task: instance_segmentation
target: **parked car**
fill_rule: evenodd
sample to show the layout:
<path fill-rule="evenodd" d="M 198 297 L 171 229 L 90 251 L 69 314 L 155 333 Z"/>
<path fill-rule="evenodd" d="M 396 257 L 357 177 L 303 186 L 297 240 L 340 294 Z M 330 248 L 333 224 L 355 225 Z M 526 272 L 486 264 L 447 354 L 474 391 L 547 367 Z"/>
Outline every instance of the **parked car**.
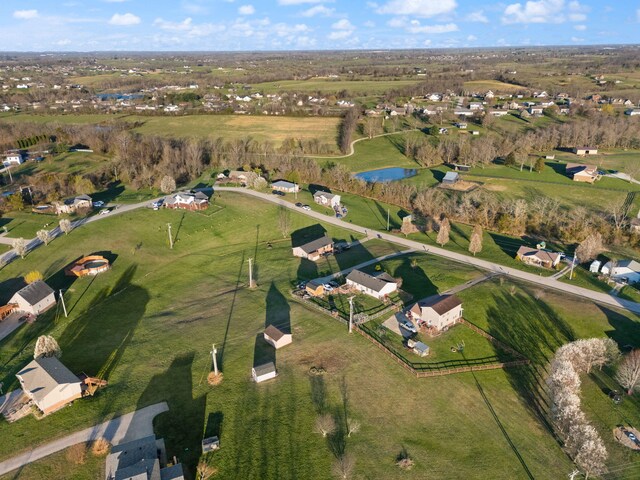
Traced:
<path fill-rule="evenodd" d="M 161 207 L 163 204 L 163 199 L 158 199 L 160 200 L 155 201 L 152 203 L 152 207 L 155 209 Z"/>
<path fill-rule="evenodd" d="M 279 191 L 275 190 L 274 191 L 273 189 L 272 194 L 279 196 L 283 196 L 285 195 L 284 192 Z"/>
<path fill-rule="evenodd" d="M 99 215 L 105 215 L 109 213 L 111 212 L 109 211 L 112 211 L 107 208 L 100 210 Z"/>
<path fill-rule="evenodd" d="M 298 202 L 294 204 L 296 205 L 294 206 L 298 207 L 302 207 L 303 205 L 302 203 Z"/>
<path fill-rule="evenodd" d="M 339 213 L 337 213 L 336 215 L 336 219 L 337 218 L 339 219 L 343 217 L 343 215 Z"/>
<path fill-rule="evenodd" d="M 323 287 L 325 291 L 329 292 L 333 291 L 334 288 L 328 283 L 324 284 L 323 283 Z"/>
<path fill-rule="evenodd" d="M 626 430 L 624 432 L 627 437 L 632 441 L 637 444 L 638 442 L 638 440 L 634 433 Z"/>
<path fill-rule="evenodd" d="M 307 211 L 311 210 L 310 206 L 308 205 L 302 205 L 302 207 L 300 207 L 304 210 L 308 210 Z"/>
<path fill-rule="evenodd" d="M 105 203 L 102 201 L 97 201 L 93 202 L 93 207 L 95 208 L 99 208 L 103 207 Z"/>
<path fill-rule="evenodd" d="M 339 288 L 339 284 L 335 281 L 331 281 L 327 283 L 334 288 Z"/>
<path fill-rule="evenodd" d="M 400 327 L 412 333 L 417 333 L 417 329 L 416 328 L 412 322 L 408 320 L 400 322 Z"/>

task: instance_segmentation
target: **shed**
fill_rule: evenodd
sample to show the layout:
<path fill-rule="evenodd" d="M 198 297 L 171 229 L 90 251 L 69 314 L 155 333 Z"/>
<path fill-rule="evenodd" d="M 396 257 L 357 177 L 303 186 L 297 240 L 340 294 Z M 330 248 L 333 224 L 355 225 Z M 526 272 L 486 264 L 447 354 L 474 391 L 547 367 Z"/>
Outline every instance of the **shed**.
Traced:
<path fill-rule="evenodd" d="M 598 273 L 600 269 L 601 265 L 601 261 L 597 260 L 595 260 L 591 263 L 589 271 L 592 273 Z"/>
<path fill-rule="evenodd" d="M 254 366 L 252 369 L 252 378 L 256 383 L 260 383 L 267 380 L 275 378 L 277 375 L 275 364 L 273 362 L 269 362 L 258 366 Z"/>
<path fill-rule="evenodd" d="M 38 315 L 52 307 L 56 304 L 54 292 L 44 281 L 38 280 L 17 291 L 11 298 L 8 303 L 18 305 L 17 310 L 34 315 Z"/>
<path fill-rule="evenodd" d="M 425 344 L 419 341 L 414 344 L 413 348 L 413 352 L 422 357 L 429 355 L 430 351 L 429 347 Z"/>
<path fill-rule="evenodd" d="M 305 287 L 305 291 L 310 295 L 316 297 L 322 296 L 324 293 L 324 287 L 322 283 L 312 280 L 307 283 Z"/>
<path fill-rule="evenodd" d="M 216 436 L 211 436 L 213 437 L 209 437 L 202 440 L 202 450 L 203 454 L 217 450 L 220 448 L 220 442 L 218 437 Z"/>
<path fill-rule="evenodd" d="M 447 172 L 444 177 L 442 181 L 442 184 L 450 184 L 448 185 L 454 184 L 460 180 L 460 176 L 458 172 Z"/>
<path fill-rule="evenodd" d="M 279 329 L 273 325 L 269 325 L 265 330 L 263 334 L 266 342 L 270 344 L 276 349 L 281 348 L 291 343 L 292 343 L 292 334 L 284 332 Z"/>

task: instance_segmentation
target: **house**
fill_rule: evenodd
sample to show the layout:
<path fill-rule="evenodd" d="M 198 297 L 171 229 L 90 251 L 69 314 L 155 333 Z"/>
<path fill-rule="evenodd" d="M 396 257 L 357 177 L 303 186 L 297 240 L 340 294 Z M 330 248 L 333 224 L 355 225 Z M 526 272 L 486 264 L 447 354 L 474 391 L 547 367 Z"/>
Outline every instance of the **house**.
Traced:
<path fill-rule="evenodd" d="M 282 180 L 274 181 L 271 186 L 273 190 L 286 193 L 294 193 L 299 192 L 299 186 L 295 183 L 290 182 Z"/>
<path fill-rule="evenodd" d="M 573 148 L 573 153 L 584 156 L 585 155 L 596 155 L 598 154 L 598 150 L 597 148 L 587 147 L 577 147 Z"/>
<path fill-rule="evenodd" d="M 458 322 L 462 317 L 463 308 L 461 300 L 454 295 L 443 295 L 432 299 L 414 304 L 408 312 L 409 316 L 416 322 L 424 324 L 428 327 L 440 331 L 444 330 Z"/>
<path fill-rule="evenodd" d="M 531 115 L 538 116 L 543 115 L 544 111 L 543 107 L 541 106 L 531 106 L 533 107 L 529 107 L 528 112 Z"/>
<path fill-rule="evenodd" d="M 552 252 L 546 250 L 530 248 L 531 247 L 521 246 L 516 253 L 516 259 L 517 259 L 526 264 L 546 268 L 552 268 L 557 266 L 561 259 L 561 254 Z"/>
<path fill-rule="evenodd" d="M 460 176 L 458 172 L 447 172 L 442 180 L 442 184 L 445 185 L 452 185 L 456 183 L 460 180 Z"/>
<path fill-rule="evenodd" d="M 142 438 L 113 446 L 106 460 L 105 480 L 184 480 L 184 475 L 181 463 L 170 466 L 161 466 L 166 464 L 166 451 L 163 439 L 156 439 L 155 435 L 150 435 Z"/>
<path fill-rule="evenodd" d="M 622 260 L 615 262 L 608 261 L 601 269 L 601 274 L 608 275 L 615 281 L 621 283 L 627 283 L 632 284 L 640 281 L 640 263 L 634 260 Z"/>
<path fill-rule="evenodd" d="M 590 165 L 571 163 L 566 164 L 566 171 L 567 175 L 571 176 L 574 181 L 580 182 L 593 183 L 600 178 L 599 176 L 597 167 Z"/>
<path fill-rule="evenodd" d="M 632 108 L 634 109 L 629 109 L 625 111 L 625 114 L 629 116 L 635 116 L 640 115 L 640 108 Z"/>
<path fill-rule="evenodd" d="M 484 95 L 484 99 L 491 99 L 495 97 L 494 93 L 490 90 Z"/>
<path fill-rule="evenodd" d="M 508 110 L 489 110 L 488 113 L 493 116 L 496 117 L 501 117 L 509 114 Z"/>
<path fill-rule="evenodd" d="M 209 205 L 209 198 L 202 192 L 180 192 L 166 197 L 163 204 L 166 208 L 175 209 L 181 209 L 195 211 L 208 209 Z"/>
<path fill-rule="evenodd" d="M 17 304 L 17 310 L 26 313 L 36 316 L 44 312 L 55 305 L 56 301 L 53 288 L 52 290 L 44 281 L 38 280 L 17 291 L 9 300 L 9 304 Z"/>
<path fill-rule="evenodd" d="M 10 154 L 5 157 L 3 161 L 3 166 L 8 167 L 12 165 L 18 165 L 22 164 L 24 160 L 23 160 L 22 156 L 18 153 L 14 154 Z"/>
<path fill-rule="evenodd" d="M 56 214 L 70 214 L 75 213 L 79 210 L 91 210 L 93 205 L 91 197 L 83 194 L 72 198 L 67 199 L 62 202 L 56 202 L 54 205 L 56 209 Z"/>
<path fill-rule="evenodd" d="M 313 261 L 317 261 L 325 254 L 333 253 L 334 245 L 332 239 L 325 235 L 317 239 L 299 246 L 297 247 L 293 247 L 293 255 L 297 257 L 304 258 Z"/>
<path fill-rule="evenodd" d="M 483 108 L 483 104 L 479 102 L 473 102 L 469 103 L 469 110 L 475 111 L 484 109 Z"/>
<path fill-rule="evenodd" d="M 22 369 L 16 375 L 24 392 L 41 412 L 46 415 L 62 408 L 82 396 L 82 381 L 69 370 L 55 357 L 42 357 L 33 360 Z"/>
<path fill-rule="evenodd" d="M 323 295 L 324 293 L 324 288 L 323 284 L 314 280 L 312 280 L 307 283 L 305 287 L 305 291 L 310 295 L 314 297 L 318 297 Z"/>
<path fill-rule="evenodd" d="M 457 122 L 453 125 L 460 129 L 467 129 L 467 123 L 463 122 Z"/>
<path fill-rule="evenodd" d="M 341 199 L 340 195 L 330 193 L 321 191 L 316 191 L 313 196 L 315 203 L 325 206 L 329 207 L 334 208 L 340 205 Z"/>
<path fill-rule="evenodd" d="M 395 279 L 385 272 L 383 272 L 377 275 L 371 275 L 361 271 L 353 269 L 346 277 L 346 284 L 352 288 L 380 300 L 386 297 L 398 289 L 398 285 Z"/>
<path fill-rule="evenodd" d="M 269 325 L 265 330 L 263 334 L 265 341 L 270 344 L 276 349 L 278 349 L 292 343 L 292 333 L 286 333 L 282 331 L 273 325 Z"/>
<path fill-rule="evenodd" d="M 273 362 L 268 362 L 268 363 L 252 367 L 252 378 L 257 384 L 262 382 L 276 377 L 277 373 L 275 365 Z"/>
<path fill-rule="evenodd" d="M 228 177 L 231 182 L 238 183 L 244 186 L 246 186 L 253 183 L 258 176 L 255 172 L 234 171 L 230 171 Z"/>
<path fill-rule="evenodd" d="M 428 100 L 436 102 L 440 101 L 442 98 L 441 94 L 433 93 L 427 97 Z"/>
<path fill-rule="evenodd" d="M 469 109 L 465 108 L 457 108 L 454 110 L 454 114 L 460 116 L 468 117 L 473 116 L 475 112 Z"/>

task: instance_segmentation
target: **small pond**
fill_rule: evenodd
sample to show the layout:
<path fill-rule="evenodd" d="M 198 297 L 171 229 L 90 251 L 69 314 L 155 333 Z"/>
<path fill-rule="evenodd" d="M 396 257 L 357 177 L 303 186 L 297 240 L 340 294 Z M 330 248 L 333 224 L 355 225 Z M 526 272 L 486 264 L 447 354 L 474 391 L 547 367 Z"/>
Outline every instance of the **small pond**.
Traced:
<path fill-rule="evenodd" d="M 384 182 L 404 179 L 412 177 L 417 174 L 417 170 L 397 167 L 390 167 L 392 168 L 387 168 L 367 171 L 356 174 L 355 177 L 369 182 Z"/>

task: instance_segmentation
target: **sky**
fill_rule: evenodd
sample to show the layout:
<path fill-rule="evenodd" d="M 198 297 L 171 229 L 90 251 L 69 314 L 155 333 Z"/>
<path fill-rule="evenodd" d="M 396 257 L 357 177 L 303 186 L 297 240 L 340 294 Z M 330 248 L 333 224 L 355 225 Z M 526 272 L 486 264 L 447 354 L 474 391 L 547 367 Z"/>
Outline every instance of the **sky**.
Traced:
<path fill-rule="evenodd" d="M 224 51 L 436 48 L 511 46 L 612 44 L 640 44 L 640 0 L 514 0 L 502 2 L 481 0 L 120 0 L 1 0 L 0 5 L 0 51 Z"/>

